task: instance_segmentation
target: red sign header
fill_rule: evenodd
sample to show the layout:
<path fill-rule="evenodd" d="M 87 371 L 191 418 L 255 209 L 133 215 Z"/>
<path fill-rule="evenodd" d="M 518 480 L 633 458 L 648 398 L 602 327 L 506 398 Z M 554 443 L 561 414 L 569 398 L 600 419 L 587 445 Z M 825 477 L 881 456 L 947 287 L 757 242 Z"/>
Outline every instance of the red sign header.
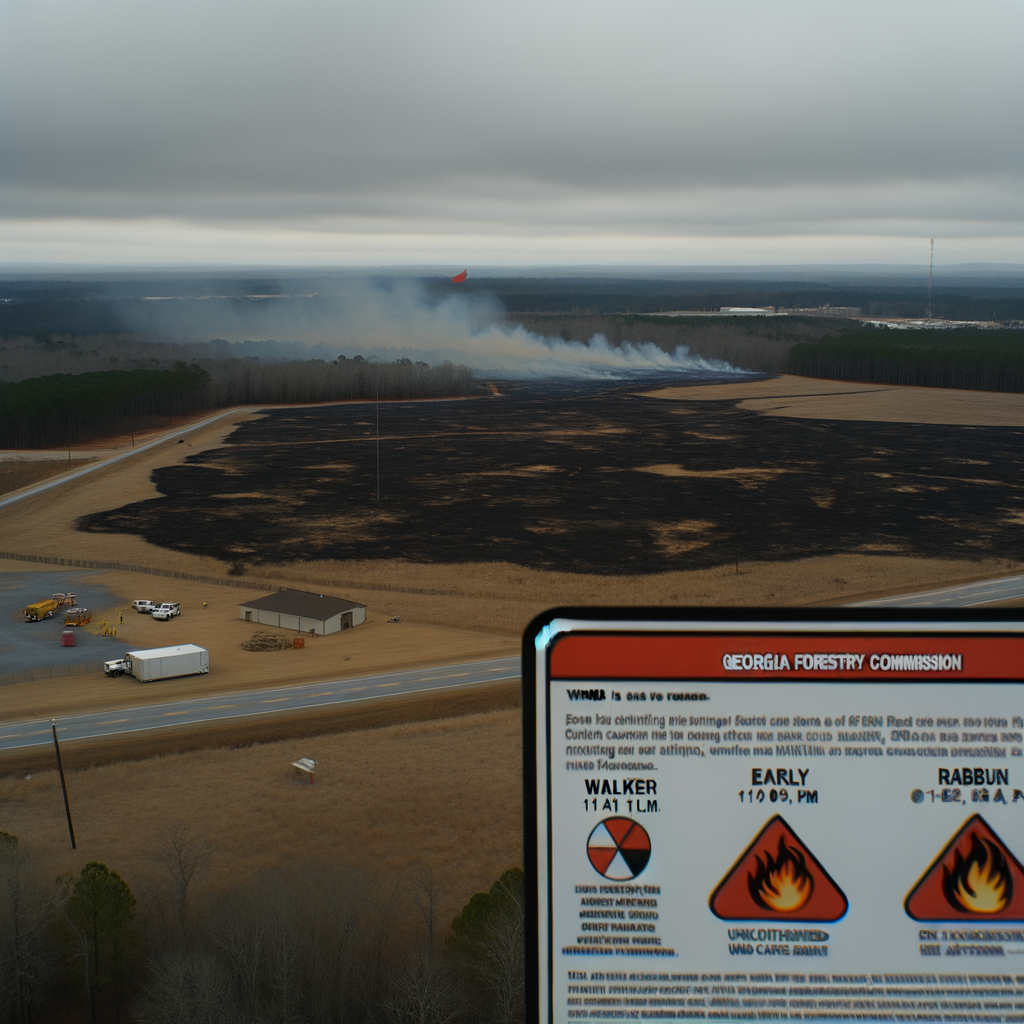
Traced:
<path fill-rule="evenodd" d="M 725 679 L 732 678 L 847 679 L 905 679 L 1024 680 L 1024 637 L 871 636 L 679 634 L 590 634 L 579 631 L 557 639 L 551 655 L 551 679 Z"/>

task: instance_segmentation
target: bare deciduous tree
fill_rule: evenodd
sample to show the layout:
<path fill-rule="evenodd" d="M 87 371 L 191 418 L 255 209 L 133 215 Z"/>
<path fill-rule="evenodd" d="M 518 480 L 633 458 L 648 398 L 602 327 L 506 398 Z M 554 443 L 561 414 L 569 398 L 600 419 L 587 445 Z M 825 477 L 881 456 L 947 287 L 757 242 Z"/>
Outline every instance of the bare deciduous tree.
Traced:
<path fill-rule="evenodd" d="M 136 1019 L 142 1024 L 226 1024 L 243 1020 L 230 972 L 214 951 L 197 947 L 166 951 L 150 963 L 146 987 L 134 1010 Z"/>
<path fill-rule="evenodd" d="M 457 983 L 443 958 L 429 955 L 413 957 L 394 978 L 382 1007 L 386 1019 L 393 1024 L 451 1024 L 461 1016 L 464 1008 Z"/>
<path fill-rule="evenodd" d="M 190 827 L 182 823 L 170 825 L 165 829 L 163 846 L 156 858 L 164 868 L 169 879 L 167 893 L 180 927 L 184 928 L 188 906 L 189 892 L 195 877 L 212 856 L 212 851 L 204 839 L 196 834 Z"/>
<path fill-rule="evenodd" d="M 433 868 L 428 865 L 421 868 L 416 879 L 415 894 L 415 902 L 423 918 L 426 931 L 425 946 L 426 954 L 428 958 L 433 956 L 436 950 L 436 918 L 439 901 L 444 892 L 443 886 L 434 873 Z"/>
<path fill-rule="evenodd" d="M 20 845 L 16 837 L 0 831 L 0 1021 L 10 1021 L 14 1024 L 28 1024 L 38 1009 L 44 987 L 59 965 L 51 940 L 52 925 L 59 915 L 65 893 L 61 887 L 44 881 L 34 869 L 29 852 Z"/>

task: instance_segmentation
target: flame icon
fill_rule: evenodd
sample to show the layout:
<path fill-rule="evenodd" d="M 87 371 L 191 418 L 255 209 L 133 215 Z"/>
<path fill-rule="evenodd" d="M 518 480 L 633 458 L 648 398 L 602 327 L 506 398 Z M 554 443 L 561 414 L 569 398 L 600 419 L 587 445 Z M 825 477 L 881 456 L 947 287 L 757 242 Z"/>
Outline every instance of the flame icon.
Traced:
<path fill-rule="evenodd" d="M 996 914 L 1005 909 L 1012 899 L 1013 884 L 1008 862 L 1001 849 L 991 841 L 972 832 L 970 852 L 965 860 L 957 849 L 952 868 L 943 866 L 942 889 L 947 901 L 956 910 L 977 914 Z"/>
<path fill-rule="evenodd" d="M 781 913 L 794 913 L 806 905 L 814 890 L 814 880 L 807 868 L 803 852 L 788 847 L 783 834 L 779 839 L 777 857 L 773 858 L 769 851 L 763 851 L 764 863 L 759 855 L 755 857 L 757 872 L 748 874 L 748 889 L 753 900 L 762 908 Z"/>

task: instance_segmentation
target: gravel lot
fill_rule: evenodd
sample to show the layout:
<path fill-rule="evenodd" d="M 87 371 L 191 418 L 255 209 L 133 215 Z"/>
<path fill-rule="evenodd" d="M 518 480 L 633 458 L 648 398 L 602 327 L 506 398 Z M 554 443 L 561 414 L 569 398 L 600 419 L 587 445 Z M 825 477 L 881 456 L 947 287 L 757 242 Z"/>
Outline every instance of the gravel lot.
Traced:
<path fill-rule="evenodd" d="M 75 647 L 62 647 L 63 609 L 41 622 L 25 623 L 23 613 L 26 605 L 46 598 L 57 592 L 75 591 L 80 606 L 88 607 L 95 613 L 118 603 L 118 597 L 96 581 L 96 574 L 91 572 L 65 571 L 57 572 L 0 573 L 0 676 L 29 670 L 104 661 L 124 651 L 124 641 L 95 635 L 84 629 L 76 628 Z"/>

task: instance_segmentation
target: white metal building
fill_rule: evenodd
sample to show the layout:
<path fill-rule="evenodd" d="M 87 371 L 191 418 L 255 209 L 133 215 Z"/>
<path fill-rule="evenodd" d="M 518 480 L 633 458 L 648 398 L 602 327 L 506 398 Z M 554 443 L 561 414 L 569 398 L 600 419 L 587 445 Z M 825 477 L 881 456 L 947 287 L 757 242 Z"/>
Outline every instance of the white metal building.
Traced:
<path fill-rule="evenodd" d="M 293 590 L 283 590 L 239 606 L 241 619 L 255 623 L 304 632 L 312 631 L 321 635 L 327 635 L 365 622 L 365 606 L 339 598 Z"/>

